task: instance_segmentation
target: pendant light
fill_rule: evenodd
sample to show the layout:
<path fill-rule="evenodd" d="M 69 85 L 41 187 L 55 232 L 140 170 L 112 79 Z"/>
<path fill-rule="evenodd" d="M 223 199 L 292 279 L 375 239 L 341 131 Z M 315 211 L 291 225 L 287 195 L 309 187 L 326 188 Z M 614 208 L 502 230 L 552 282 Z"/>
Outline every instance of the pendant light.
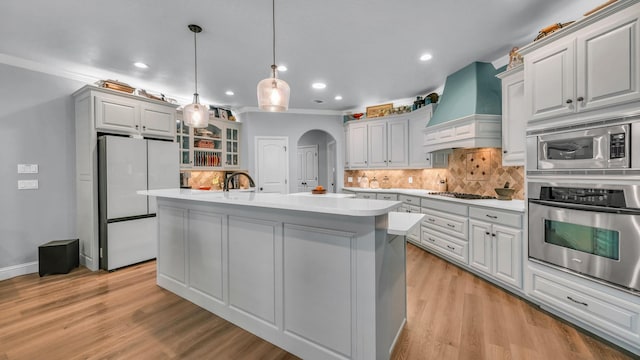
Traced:
<path fill-rule="evenodd" d="M 263 80 L 258 83 L 257 88 L 258 104 L 260 109 L 273 112 L 280 112 L 287 111 L 289 102 L 290 88 L 286 82 L 277 78 L 276 72 L 277 68 L 275 54 L 275 0 L 272 0 L 273 39 L 273 62 L 271 66 L 272 72 L 272 77 Z"/>
<path fill-rule="evenodd" d="M 199 96 L 197 88 L 197 49 L 196 34 L 201 32 L 202 28 L 197 25 L 191 24 L 187 26 L 194 34 L 194 47 L 195 69 L 195 91 L 193 101 L 192 103 L 184 106 L 183 111 L 183 120 L 185 125 L 195 128 L 204 128 L 208 126 L 208 111 L 207 107 L 199 103 Z"/>

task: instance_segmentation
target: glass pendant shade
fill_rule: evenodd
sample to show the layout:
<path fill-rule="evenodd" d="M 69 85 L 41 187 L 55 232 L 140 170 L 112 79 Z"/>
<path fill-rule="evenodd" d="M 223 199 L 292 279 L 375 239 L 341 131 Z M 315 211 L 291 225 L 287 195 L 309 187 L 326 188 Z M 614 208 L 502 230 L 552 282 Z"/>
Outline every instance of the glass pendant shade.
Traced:
<path fill-rule="evenodd" d="M 198 96 L 197 94 L 194 94 L 194 99 L 193 103 L 183 106 L 183 120 L 186 125 L 195 128 L 204 128 L 208 126 L 208 121 L 209 113 L 207 107 L 199 103 Z"/>
<path fill-rule="evenodd" d="M 263 80 L 258 83 L 257 88 L 258 104 L 260 109 L 263 110 L 273 112 L 283 112 L 288 110 L 289 99 L 290 95 L 290 87 L 285 81 L 278 79 L 274 76 Z"/>

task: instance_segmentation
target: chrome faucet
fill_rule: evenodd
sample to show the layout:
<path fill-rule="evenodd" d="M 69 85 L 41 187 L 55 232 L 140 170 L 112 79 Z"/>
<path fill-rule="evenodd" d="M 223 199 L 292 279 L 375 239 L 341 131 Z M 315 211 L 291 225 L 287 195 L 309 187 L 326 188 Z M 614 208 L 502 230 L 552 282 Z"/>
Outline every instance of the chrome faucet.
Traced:
<path fill-rule="evenodd" d="M 231 174 L 225 179 L 223 186 L 223 191 L 229 191 L 229 183 L 234 176 L 239 175 L 243 175 L 248 178 L 249 182 L 249 187 L 251 188 L 255 188 L 255 183 L 253 179 L 247 173 L 243 172 L 235 172 Z"/>

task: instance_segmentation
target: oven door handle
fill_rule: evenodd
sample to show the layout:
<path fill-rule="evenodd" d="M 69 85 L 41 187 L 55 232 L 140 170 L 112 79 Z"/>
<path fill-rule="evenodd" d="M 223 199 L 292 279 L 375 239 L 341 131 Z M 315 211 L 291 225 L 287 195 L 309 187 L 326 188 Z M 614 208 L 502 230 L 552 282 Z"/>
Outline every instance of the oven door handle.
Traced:
<path fill-rule="evenodd" d="M 596 212 L 629 215 L 640 215 L 640 209 L 620 208 L 605 207 L 599 206 L 579 204 L 574 204 L 566 203 L 544 200 L 533 199 L 529 199 L 530 204 L 531 203 L 545 206 L 575 210 Z"/>

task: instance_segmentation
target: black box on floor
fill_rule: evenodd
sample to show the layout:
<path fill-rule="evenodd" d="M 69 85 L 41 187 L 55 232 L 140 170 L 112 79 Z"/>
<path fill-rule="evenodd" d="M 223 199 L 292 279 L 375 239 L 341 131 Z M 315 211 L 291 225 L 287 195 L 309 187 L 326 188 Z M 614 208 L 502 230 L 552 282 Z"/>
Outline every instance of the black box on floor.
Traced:
<path fill-rule="evenodd" d="M 70 239 L 68 240 L 60 240 L 52 241 L 42 245 L 38 249 L 39 275 L 40 276 L 47 274 L 64 274 L 68 273 L 74 268 L 79 266 L 79 239 Z"/>

